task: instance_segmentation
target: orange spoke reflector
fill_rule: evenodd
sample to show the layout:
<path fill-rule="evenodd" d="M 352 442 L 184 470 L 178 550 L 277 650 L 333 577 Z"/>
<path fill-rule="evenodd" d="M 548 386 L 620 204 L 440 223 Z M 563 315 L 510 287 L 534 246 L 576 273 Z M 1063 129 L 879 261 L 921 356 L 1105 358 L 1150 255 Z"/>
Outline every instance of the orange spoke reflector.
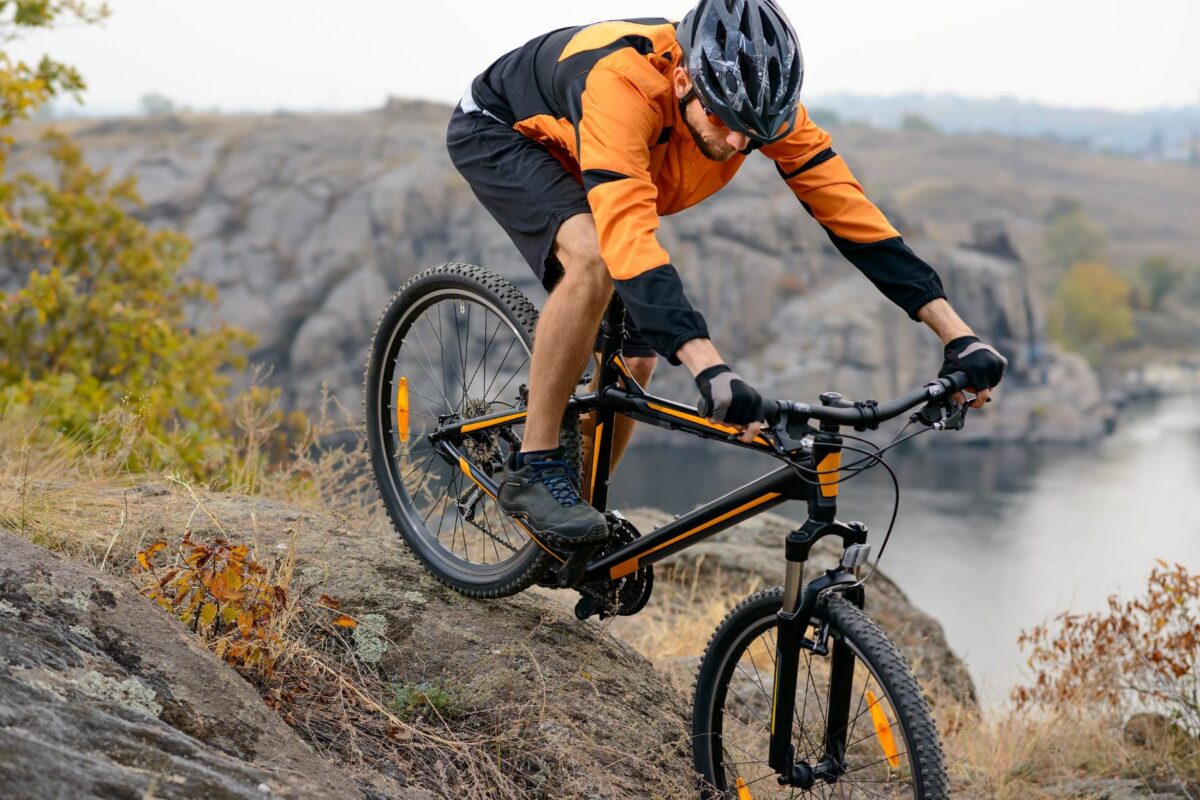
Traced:
<path fill-rule="evenodd" d="M 738 796 L 738 800 L 752 800 L 752 796 L 742 776 L 738 776 L 736 780 L 736 785 Z"/>
<path fill-rule="evenodd" d="M 872 691 L 867 690 L 865 694 L 869 706 L 871 717 L 877 737 L 890 768 L 899 768 L 900 762 L 895 743 L 887 717 L 876 696 Z"/>
<path fill-rule="evenodd" d="M 409 435 L 409 401 L 406 377 L 400 376 L 397 388 L 396 413 L 397 432 L 401 441 L 406 442 Z"/>

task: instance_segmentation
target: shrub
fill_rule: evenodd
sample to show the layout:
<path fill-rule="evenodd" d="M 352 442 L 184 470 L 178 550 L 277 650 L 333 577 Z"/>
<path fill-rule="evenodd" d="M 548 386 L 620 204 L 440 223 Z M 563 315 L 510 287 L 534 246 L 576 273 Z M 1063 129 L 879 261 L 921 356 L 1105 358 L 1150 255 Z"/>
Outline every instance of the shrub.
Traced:
<path fill-rule="evenodd" d="M 177 547 L 174 558 L 169 565 L 155 565 L 156 558 L 168 547 L 162 539 L 137 553 L 134 575 L 140 577 L 141 593 L 174 614 L 207 642 L 216 654 L 248 676 L 267 681 L 273 678 L 276 665 L 284 648 L 284 635 L 293 610 L 289 604 L 288 591 L 294 563 L 294 539 L 286 557 L 265 564 L 256 559 L 244 544 L 235 545 L 221 537 L 205 543 L 185 535 Z"/>
<path fill-rule="evenodd" d="M 1121 713 L 1151 712 L 1164 715 L 1178 727 L 1194 735 L 1200 735 L 1200 673 L 1197 662 L 1200 657 L 1200 575 L 1192 575 L 1184 565 L 1161 562 L 1150 574 L 1144 594 L 1129 601 L 1111 595 L 1106 612 L 1059 615 L 1053 625 L 1039 626 L 1020 635 L 1020 645 L 1031 652 L 1027 663 L 1034 673 L 1033 685 L 1017 687 L 1012 696 L 1018 707 L 1039 706 L 1054 710 L 1068 710 L 1090 703 L 1101 703 Z"/>
<path fill-rule="evenodd" d="M 1051 334 L 1063 345 L 1088 357 L 1093 363 L 1097 363 L 1110 348 L 1132 338 L 1135 334 L 1129 284 L 1110 268 L 1101 263 L 1081 262 L 1072 266 L 1061 282 L 1055 294 L 1055 302 L 1050 321 Z"/>

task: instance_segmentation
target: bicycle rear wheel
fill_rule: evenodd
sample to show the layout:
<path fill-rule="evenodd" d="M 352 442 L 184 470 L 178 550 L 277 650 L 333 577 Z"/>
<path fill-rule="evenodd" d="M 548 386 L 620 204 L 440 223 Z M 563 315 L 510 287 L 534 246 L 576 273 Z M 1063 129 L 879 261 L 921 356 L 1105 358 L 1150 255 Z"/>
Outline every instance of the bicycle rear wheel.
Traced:
<path fill-rule="evenodd" d="M 941 800 L 949 795 L 943 755 L 929 708 L 904 659 L 871 619 L 839 596 L 824 595 L 817 604 L 807 639 L 826 627 L 830 651 L 840 641 L 855 655 L 842 775 L 830 783 L 818 778 L 809 789 L 780 785 L 768 761 L 776 650 L 777 614 L 782 605 L 782 587 L 774 587 L 747 598 L 727 616 L 710 641 L 698 675 L 693 712 L 694 763 L 702 781 L 701 796 L 706 799 L 763 800 L 767 798 L 915 798 L 919 800 Z M 829 658 L 802 649 L 794 708 L 792 738 L 798 758 L 813 766 L 821 762 L 829 696 Z"/>
<path fill-rule="evenodd" d="M 364 376 L 364 402 L 368 446 L 377 487 L 394 527 L 417 557 L 441 581 L 469 597 L 498 597 L 517 593 L 535 582 L 555 560 L 458 467 L 435 450 L 427 436 L 441 425 L 503 411 L 523 409 L 537 311 L 527 298 L 506 280 L 478 266 L 445 263 L 418 274 L 394 294 L 376 329 Z M 490 476 L 500 469 L 509 453 L 520 447 L 524 427 L 522 418 L 514 423 L 465 434 L 455 445 L 473 467 Z M 565 421 L 563 438 L 568 461 L 578 467 L 581 460 L 577 417 Z"/>

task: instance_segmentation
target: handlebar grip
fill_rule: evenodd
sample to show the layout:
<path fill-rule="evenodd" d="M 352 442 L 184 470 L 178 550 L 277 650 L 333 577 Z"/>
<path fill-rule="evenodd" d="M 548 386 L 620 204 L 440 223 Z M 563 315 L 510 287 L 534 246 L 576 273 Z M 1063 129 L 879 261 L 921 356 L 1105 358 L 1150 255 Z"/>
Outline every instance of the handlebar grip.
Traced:
<path fill-rule="evenodd" d="M 778 423 L 784 411 L 790 404 L 785 402 L 765 399 L 763 401 L 764 418 L 768 425 L 774 425 Z"/>
<path fill-rule="evenodd" d="M 967 374 L 961 371 L 957 371 L 947 375 L 942 378 L 948 392 L 953 393 L 961 391 L 967 388 L 969 384 Z"/>

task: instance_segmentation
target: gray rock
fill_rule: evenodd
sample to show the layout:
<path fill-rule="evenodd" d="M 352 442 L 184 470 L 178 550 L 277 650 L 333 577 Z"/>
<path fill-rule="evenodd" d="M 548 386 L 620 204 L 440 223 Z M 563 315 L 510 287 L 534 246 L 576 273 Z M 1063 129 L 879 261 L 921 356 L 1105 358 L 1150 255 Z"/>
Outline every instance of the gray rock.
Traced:
<path fill-rule="evenodd" d="M 251 686 L 204 648 L 164 611 L 137 595 L 126 582 L 103 576 L 88 567 L 68 562 L 0 530 L 0 658 L 0 777 L 5 797 L 38 798 L 216 798 L 220 800 L 362 796 L 355 784 L 316 756 L 258 697 Z"/>

